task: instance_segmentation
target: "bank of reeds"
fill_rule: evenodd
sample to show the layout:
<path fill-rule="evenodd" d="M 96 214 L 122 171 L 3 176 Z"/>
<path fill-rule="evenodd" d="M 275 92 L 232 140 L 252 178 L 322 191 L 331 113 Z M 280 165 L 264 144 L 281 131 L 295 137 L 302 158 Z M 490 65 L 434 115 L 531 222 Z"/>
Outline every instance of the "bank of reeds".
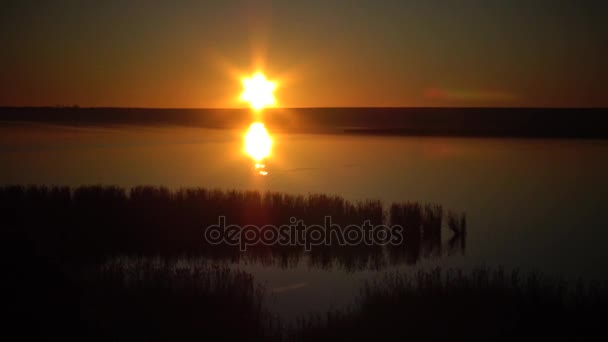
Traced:
<path fill-rule="evenodd" d="M 9 276 L 9 290 L 3 304 L 10 314 L 5 332 L 17 333 L 22 337 L 45 339 L 140 341 L 240 340 L 259 341 L 277 340 L 296 341 L 361 341 L 393 339 L 508 340 L 525 336 L 536 339 L 563 340 L 584 340 L 605 335 L 603 323 L 608 311 L 608 298 L 605 285 L 580 282 L 573 284 L 537 273 L 522 273 L 500 269 L 454 270 L 443 271 L 439 269 L 406 273 L 392 272 L 365 284 L 350 308 L 306 316 L 293 325 L 283 321 L 266 310 L 263 304 L 268 294 L 264 287 L 257 284 L 251 275 L 238 270 L 214 265 L 204 259 L 153 257 L 117 257 L 90 268 L 69 279 L 58 277 L 58 269 L 45 269 L 37 261 L 22 270 L 25 277 L 11 289 Z"/>
<path fill-rule="evenodd" d="M 112 258 L 98 265 L 91 265 L 77 272 L 66 272 L 64 265 L 51 262 L 45 258 L 31 258 L 4 268 L 3 289 L 1 293 L 4 314 L 2 335 L 6 338 L 14 338 L 26 340 L 99 341 L 182 341 L 205 340 L 251 340 L 258 341 L 274 339 L 280 329 L 279 321 L 262 306 L 267 294 L 265 288 L 256 282 L 251 274 L 224 266 L 218 266 L 200 260 L 153 257 L 124 257 Z"/>
<path fill-rule="evenodd" d="M 442 271 L 438 269 L 418 272 L 414 274 L 390 273 L 379 280 L 369 282 L 363 287 L 359 298 L 349 310 L 337 311 L 309 316 L 301 320 L 292 332 L 291 338 L 300 341 L 333 341 L 337 340 L 360 341 L 393 339 L 398 340 L 416 339 L 435 340 L 509 340 L 523 337 L 546 340 L 590 340 L 607 336 L 602 324 L 608 312 L 608 295 L 606 284 L 600 285 L 580 282 L 572 284 L 534 272 L 524 274 L 499 268 L 495 269 L 479 269 L 468 272 L 457 270 Z"/>
<path fill-rule="evenodd" d="M 17 235 L 20 241 L 27 241 L 39 254 L 78 259 L 121 254 L 161 254 L 165 255 L 205 253 L 212 257 L 239 259 L 238 247 L 209 245 L 203 238 L 206 227 L 219 224 L 219 218 L 224 216 L 226 225 L 254 225 L 261 227 L 268 224 L 277 226 L 293 224 L 292 217 L 306 224 L 325 226 L 325 218 L 329 216 L 332 224 L 342 229 L 350 225 L 360 226 L 367 221 L 373 226 L 384 224 L 398 224 L 404 227 L 405 237 L 401 246 L 397 246 L 397 254 L 407 249 L 415 260 L 421 250 L 440 251 L 443 210 L 439 205 L 421 205 L 417 203 L 393 204 L 387 214 L 381 201 L 373 200 L 350 202 L 339 196 L 321 194 L 295 195 L 273 192 L 244 191 L 195 188 L 172 190 L 163 187 L 139 186 L 128 190 L 113 186 L 84 186 L 75 188 L 38 186 L 2 186 L 0 190 L 0 218 L 5 236 Z M 380 247 L 363 244 L 344 246 L 333 238 L 331 244 L 315 247 L 316 253 L 312 257 L 316 263 L 326 263 L 329 255 L 343 255 L 341 263 L 362 265 L 369 261 L 379 265 Z M 260 256 L 269 252 L 292 256 L 297 252 L 302 252 L 302 246 L 254 246 Z M 359 254 L 353 260 L 352 254 Z"/>
<path fill-rule="evenodd" d="M 245 340 L 265 340 L 274 337 L 277 321 L 262 306 L 267 293 L 264 287 L 256 284 L 252 276 L 245 272 L 189 259 L 145 258 L 113 258 L 88 274 L 83 279 L 82 287 L 80 320 L 86 323 L 84 330 L 90 339 L 120 341 Z"/>

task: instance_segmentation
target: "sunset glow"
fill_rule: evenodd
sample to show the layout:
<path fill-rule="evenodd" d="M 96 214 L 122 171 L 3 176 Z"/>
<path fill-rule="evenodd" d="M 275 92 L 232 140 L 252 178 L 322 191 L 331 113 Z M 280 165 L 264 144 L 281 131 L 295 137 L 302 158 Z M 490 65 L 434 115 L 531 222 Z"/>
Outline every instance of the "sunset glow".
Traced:
<path fill-rule="evenodd" d="M 258 111 L 266 107 L 272 106 L 277 102 L 274 96 L 274 92 L 276 88 L 276 83 L 268 80 L 266 78 L 260 71 L 251 76 L 242 80 L 243 87 L 244 89 L 240 97 L 241 101 L 248 102 L 253 110 Z"/>
<path fill-rule="evenodd" d="M 270 155 L 272 143 L 272 140 L 265 127 L 263 123 L 256 122 L 251 125 L 244 138 L 245 146 L 245 152 L 250 156 L 257 162 L 258 162 Z"/>

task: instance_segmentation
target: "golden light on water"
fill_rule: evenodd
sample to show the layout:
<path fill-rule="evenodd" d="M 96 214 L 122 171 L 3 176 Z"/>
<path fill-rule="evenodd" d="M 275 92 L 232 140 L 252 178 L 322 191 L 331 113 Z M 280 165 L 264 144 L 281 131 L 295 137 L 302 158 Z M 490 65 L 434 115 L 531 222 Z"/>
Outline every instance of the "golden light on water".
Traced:
<path fill-rule="evenodd" d="M 253 110 L 258 111 L 266 107 L 272 106 L 277 102 L 274 96 L 274 92 L 276 88 L 276 83 L 268 80 L 266 78 L 261 72 L 258 72 L 248 78 L 243 79 L 242 82 L 244 89 L 240 97 L 242 101 L 248 102 Z"/>
<path fill-rule="evenodd" d="M 260 175 L 264 176 L 268 175 L 268 173 L 265 169 L 266 166 L 265 165 L 260 163 L 256 163 L 255 165 L 255 169 Z"/>
<path fill-rule="evenodd" d="M 259 164 L 263 170 L 264 167 L 263 164 L 258 163 L 270 155 L 271 151 L 272 144 L 272 140 L 265 127 L 263 123 L 257 122 L 251 124 L 247 132 L 244 137 L 245 152 L 253 158 L 257 162 L 256 169 L 257 169 Z"/>

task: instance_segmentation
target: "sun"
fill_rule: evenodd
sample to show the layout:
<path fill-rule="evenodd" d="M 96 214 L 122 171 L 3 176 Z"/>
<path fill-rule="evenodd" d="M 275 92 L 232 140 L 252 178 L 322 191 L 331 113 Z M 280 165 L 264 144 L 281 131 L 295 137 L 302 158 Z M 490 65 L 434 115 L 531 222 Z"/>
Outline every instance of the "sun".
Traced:
<path fill-rule="evenodd" d="M 252 123 L 244 138 L 245 152 L 251 156 L 256 162 L 260 162 L 265 158 L 270 155 L 272 143 L 272 140 L 265 127 L 263 123 L 257 122 Z"/>
<path fill-rule="evenodd" d="M 242 101 L 248 102 L 253 110 L 258 111 L 266 107 L 272 106 L 277 102 L 273 94 L 276 88 L 276 83 L 268 80 L 266 78 L 260 71 L 250 77 L 242 79 L 242 82 L 244 89 L 240 97 Z"/>

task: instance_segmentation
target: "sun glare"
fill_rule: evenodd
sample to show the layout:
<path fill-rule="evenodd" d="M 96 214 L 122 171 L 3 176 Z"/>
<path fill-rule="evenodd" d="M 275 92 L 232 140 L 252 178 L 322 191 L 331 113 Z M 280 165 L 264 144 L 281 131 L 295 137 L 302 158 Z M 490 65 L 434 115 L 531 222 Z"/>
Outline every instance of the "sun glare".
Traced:
<path fill-rule="evenodd" d="M 251 156 L 256 162 L 260 162 L 262 160 L 266 157 L 270 155 L 272 143 L 272 140 L 265 127 L 263 123 L 256 122 L 251 125 L 244 138 L 245 142 L 245 152 Z"/>
<path fill-rule="evenodd" d="M 257 72 L 251 77 L 243 79 L 242 82 L 244 89 L 240 97 L 242 101 L 248 102 L 253 110 L 258 111 L 266 107 L 273 106 L 276 102 L 275 98 L 273 94 L 276 88 L 276 83 L 268 80 L 266 78 L 261 72 Z"/>

